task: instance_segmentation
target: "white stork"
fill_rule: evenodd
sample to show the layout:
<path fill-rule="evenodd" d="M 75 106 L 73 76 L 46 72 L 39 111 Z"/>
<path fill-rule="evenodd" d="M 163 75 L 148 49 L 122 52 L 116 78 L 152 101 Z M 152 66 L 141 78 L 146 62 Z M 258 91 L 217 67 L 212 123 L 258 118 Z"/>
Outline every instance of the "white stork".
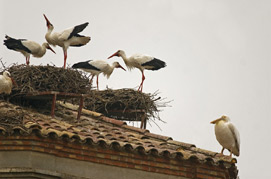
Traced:
<path fill-rule="evenodd" d="M 0 94 L 4 93 L 6 94 L 10 94 L 12 89 L 13 85 L 17 85 L 13 79 L 8 71 L 4 71 L 2 76 L 1 74 L 0 77 Z"/>
<path fill-rule="evenodd" d="M 47 42 L 46 42 L 41 45 L 33 41 L 25 40 L 27 39 L 15 39 L 10 37 L 6 35 L 6 37 L 5 35 L 6 40 L 4 40 L 4 45 L 6 45 L 8 49 L 9 49 L 20 52 L 26 57 L 26 64 L 29 65 L 30 61 L 30 54 L 35 57 L 37 57 L 39 58 L 45 55 L 47 49 L 51 50 L 54 54 L 56 52 L 51 48 Z"/>
<path fill-rule="evenodd" d="M 138 54 L 133 55 L 128 58 L 123 50 L 118 50 L 118 51 L 109 57 L 108 58 L 108 59 L 113 57 L 114 56 L 122 57 L 128 69 L 130 70 L 134 68 L 138 68 L 141 71 L 142 75 L 142 80 L 140 85 L 138 89 L 138 91 L 140 91 L 142 92 L 143 87 L 143 83 L 145 79 L 144 72 L 145 68 L 147 70 L 158 70 L 166 66 L 166 64 L 165 62 L 151 56 Z"/>
<path fill-rule="evenodd" d="M 215 132 L 216 138 L 218 141 L 222 146 L 221 154 L 223 155 L 223 152 L 225 148 L 229 150 L 230 152 L 230 157 L 232 157 L 232 154 L 239 156 L 240 152 L 240 136 L 238 131 L 234 125 L 230 122 L 230 118 L 228 116 L 224 116 L 224 114 L 222 117 L 211 122 L 213 124 L 215 124 Z"/>
<path fill-rule="evenodd" d="M 52 32 L 54 28 L 54 27 L 50 22 L 46 16 L 44 14 L 44 17 L 47 23 L 47 26 L 48 30 L 45 36 L 46 39 L 48 43 L 54 46 L 58 45 L 58 46 L 62 47 L 64 54 L 64 68 L 66 67 L 67 51 L 67 50 L 69 46 L 78 47 L 85 45 L 89 42 L 91 38 L 88 36 L 84 36 L 77 34 L 83 31 L 87 26 L 89 23 L 87 22 L 83 24 L 67 29 L 60 33 L 57 32 L 53 33 Z"/>
<path fill-rule="evenodd" d="M 98 85 L 98 77 L 100 73 L 103 73 L 108 79 L 114 70 L 114 68 L 120 68 L 126 71 L 118 62 L 115 62 L 111 65 L 109 65 L 106 61 L 102 60 L 87 60 L 89 61 L 81 62 L 77 63 L 72 66 L 72 68 L 84 70 L 85 71 L 91 73 L 91 77 L 90 82 L 91 84 L 94 77 L 95 76 L 97 76 L 97 90 L 99 90 Z"/>

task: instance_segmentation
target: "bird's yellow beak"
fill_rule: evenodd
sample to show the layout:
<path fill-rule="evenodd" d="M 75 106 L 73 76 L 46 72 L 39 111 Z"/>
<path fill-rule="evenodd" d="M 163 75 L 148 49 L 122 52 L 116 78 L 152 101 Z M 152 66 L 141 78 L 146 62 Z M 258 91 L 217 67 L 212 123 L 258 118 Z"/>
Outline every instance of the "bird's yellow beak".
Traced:
<path fill-rule="evenodd" d="M 212 124 L 215 124 L 220 120 L 222 119 L 220 118 L 218 119 L 217 119 L 213 121 L 209 122 Z"/>

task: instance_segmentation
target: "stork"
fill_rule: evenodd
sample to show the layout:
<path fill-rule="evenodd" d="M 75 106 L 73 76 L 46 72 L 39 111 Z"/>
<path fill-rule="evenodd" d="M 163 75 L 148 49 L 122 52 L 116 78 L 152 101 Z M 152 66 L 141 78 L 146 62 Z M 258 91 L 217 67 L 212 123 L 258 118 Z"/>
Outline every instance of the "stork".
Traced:
<path fill-rule="evenodd" d="M 2 76 L 1 74 L 0 77 L 0 94 L 4 93 L 6 94 L 10 94 L 12 89 L 13 85 L 17 85 L 13 79 L 8 71 L 4 71 Z"/>
<path fill-rule="evenodd" d="M 34 56 L 39 58 L 45 55 L 47 49 L 51 50 L 54 54 L 56 52 L 51 48 L 47 42 L 46 42 L 41 45 L 40 46 L 37 42 L 31 41 L 24 39 L 15 39 L 7 35 L 5 36 L 6 40 L 4 40 L 4 45 L 9 49 L 20 52 L 26 57 L 26 64 L 29 65 L 30 61 L 30 55 Z"/>
<path fill-rule="evenodd" d="M 54 27 L 45 15 L 44 16 L 48 30 L 45 36 L 46 39 L 48 43 L 54 46 L 57 46 L 55 45 L 62 47 L 64 55 L 64 68 L 66 67 L 67 53 L 67 48 L 68 50 L 69 46 L 78 47 L 86 45 L 90 40 L 91 38 L 88 36 L 84 36 L 77 34 L 83 31 L 88 25 L 89 23 L 87 22 L 83 24 L 67 29 L 59 33 L 58 32 L 52 33 Z"/>
<path fill-rule="evenodd" d="M 102 60 L 87 60 L 89 61 L 80 62 L 73 65 L 72 68 L 84 70 L 85 71 L 91 73 L 91 77 L 90 82 L 91 84 L 94 77 L 95 76 L 97 76 L 97 81 L 96 79 L 97 86 L 97 90 L 99 90 L 98 83 L 98 77 L 100 73 L 103 73 L 107 78 L 108 79 L 114 70 L 114 68 L 120 68 L 126 71 L 118 62 L 113 62 L 112 66 L 111 64 L 110 66 L 106 61 Z"/>
<path fill-rule="evenodd" d="M 211 122 L 213 124 L 215 124 L 215 133 L 217 141 L 222 145 L 221 155 L 223 155 L 223 152 L 225 148 L 229 150 L 230 152 L 230 157 L 232 157 L 232 154 L 239 156 L 240 152 L 240 136 L 238 131 L 235 126 L 231 123 L 230 118 L 227 116 L 223 115 L 222 117 Z"/>
<path fill-rule="evenodd" d="M 138 54 L 133 55 L 129 57 L 128 58 L 123 50 L 118 50 L 118 51 L 109 57 L 107 58 L 109 59 L 113 57 L 114 56 L 122 57 L 128 69 L 130 70 L 134 68 L 138 68 L 141 71 L 142 75 L 142 80 L 140 85 L 139 86 L 138 91 L 140 91 L 142 92 L 143 87 L 143 83 L 145 79 L 144 72 L 145 68 L 147 70 L 158 70 L 166 66 L 166 63 L 163 61 L 158 59 L 151 56 Z"/>

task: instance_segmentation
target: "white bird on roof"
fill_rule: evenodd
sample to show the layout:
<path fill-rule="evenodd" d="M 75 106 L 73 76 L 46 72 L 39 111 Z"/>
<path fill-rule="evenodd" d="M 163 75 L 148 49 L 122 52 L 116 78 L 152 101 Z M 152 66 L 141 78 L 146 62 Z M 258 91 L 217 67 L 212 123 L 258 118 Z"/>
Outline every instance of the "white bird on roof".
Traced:
<path fill-rule="evenodd" d="M 138 54 L 133 55 L 128 58 L 123 50 L 118 50 L 118 51 L 109 57 L 108 58 L 108 59 L 113 57 L 114 56 L 122 57 L 128 69 L 138 68 L 141 71 L 142 75 L 142 80 L 140 85 L 139 86 L 138 91 L 140 91 L 142 92 L 143 87 L 143 83 L 145 79 L 144 72 L 145 68 L 147 70 L 158 70 L 166 66 L 166 64 L 165 62 L 151 56 Z"/>
<path fill-rule="evenodd" d="M 221 145 L 222 145 L 222 149 L 221 153 L 223 156 L 223 152 L 225 148 L 229 150 L 230 152 L 230 157 L 232 157 L 232 154 L 239 156 L 240 152 L 240 136 L 238 131 L 234 125 L 230 122 L 230 118 L 227 116 L 223 115 L 222 117 L 211 122 L 213 124 L 215 124 L 215 132 L 216 138 Z"/>
<path fill-rule="evenodd" d="M 97 80 L 96 81 L 97 85 L 97 89 L 99 90 L 98 83 L 98 77 L 100 73 L 103 73 L 108 79 L 114 70 L 114 68 L 120 68 L 126 71 L 118 62 L 113 62 L 112 66 L 111 64 L 110 66 L 106 61 L 102 60 L 87 60 L 89 61 L 80 62 L 73 65 L 72 68 L 84 70 L 85 71 L 91 73 L 91 77 L 90 82 L 91 84 L 94 77 L 95 76 L 97 76 Z"/>
<path fill-rule="evenodd" d="M 0 77 L 0 94 L 4 93 L 6 94 L 10 94 L 12 89 L 13 85 L 16 85 L 15 81 L 13 79 L 8 71 L 4 71 L 2 76 L 1 74 Z"/>
<path fill-rule="evenodd" d="M 78 47 L 85 45 L 89 42 L 91 38 L 88 36 L 79 35 L 79 33 L 83 31 L 87 26 L 89 23 L 87 22 L 83 24 L 79 25 L 76 26 L 65 30 L 60 33 L 54 32 L 56 33 L 52 33 L 54 27 L 50 22 L 46 16 L 44 14 L 44 17 L 47 23 L 47 26 L 48 30 L 45 36 L 46 39 L 48 43 L 54 46 L 58 45 L 58 46 L 62 47 L 64 54 L 64 68 L 66 67 L 67 51 L 67 50 L 69 46 Z"/>
<path fill-rule="evenodd" d="M 54 54 L 56 52 L 51 48 L 47 42 L 46 42 L 41 45 L 33 41 L 31 41 L 24 39 L 15 39 L 10 37 L 6 35 L 6 37 L 5 35 L 6 40 L 4 40 L 4 46 L 5 44 L 7 48 L 15 51 L 20 52 L 26 57 L 26 64 L 29 65 L 30 61 L 30 55 L 34 56 L 39 58 L 45 55 L 47 49 L 51 50 Z"/>

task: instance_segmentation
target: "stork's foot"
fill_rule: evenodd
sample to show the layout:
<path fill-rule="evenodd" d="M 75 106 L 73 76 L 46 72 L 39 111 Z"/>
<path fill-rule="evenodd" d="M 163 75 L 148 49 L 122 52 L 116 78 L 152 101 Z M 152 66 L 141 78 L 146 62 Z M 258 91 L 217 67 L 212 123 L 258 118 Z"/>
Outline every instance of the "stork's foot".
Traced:
<path fill-rule="evenodd" d="M 138 89 L 138 92 L 142 92 L 143 88 L 143 84 L 141 83 Z"/>
<path fill-rule="evenodd" d="M 220 157 L 224 157 L 223 153 L 217 153 L 216 156 Z"/>
<path fill-rule="evenodd" d="M 218 153 L 214 156 L 218 157 L 222 157 L 226 159 L 231 159 L 232 157 L 232 155 L 225 155 L 222 153 Z"/>
<path fill-rule="evenodd" d="M 228 156 L 223 157 L 226 159 L 232 159 L 232 156 L 230 155 Z"/>

